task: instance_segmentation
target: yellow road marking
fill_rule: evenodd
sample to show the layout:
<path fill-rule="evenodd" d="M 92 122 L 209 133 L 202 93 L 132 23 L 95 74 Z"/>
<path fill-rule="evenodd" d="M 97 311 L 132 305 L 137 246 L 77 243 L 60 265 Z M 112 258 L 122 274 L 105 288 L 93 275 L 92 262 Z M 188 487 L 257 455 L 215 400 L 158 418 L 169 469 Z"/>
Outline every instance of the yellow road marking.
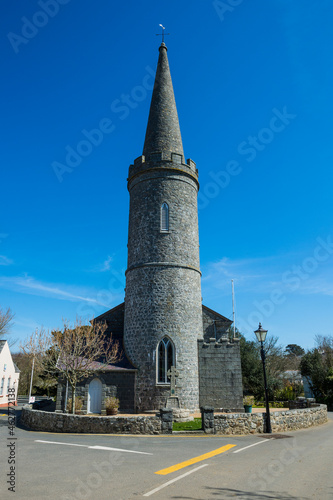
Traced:
<path fill-rule="evenodd" d="M 237 445 L 231 444 L 229 444 L 222 447 L 202 455 L 193 458 L 164 469 L 155 472 L 155 474 L 164 475 L 177 471 L 183 468 L 188 466 L 199 462 L 223 453 L 236 446 Z"/>

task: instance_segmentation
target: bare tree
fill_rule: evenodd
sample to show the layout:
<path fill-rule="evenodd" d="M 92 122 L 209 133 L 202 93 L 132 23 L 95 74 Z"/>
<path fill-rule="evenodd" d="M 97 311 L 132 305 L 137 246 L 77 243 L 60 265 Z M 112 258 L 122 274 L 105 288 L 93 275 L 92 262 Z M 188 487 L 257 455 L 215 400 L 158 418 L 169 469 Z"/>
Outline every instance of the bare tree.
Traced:
<path fill-rule="evenodd" d="M 328 354 L 332 355 L 333 353 L 333 336 L 331 335 L 321 335 L 317 334 L 319 335 L 315 335 L 315 342 L 318 350 L 322 353 L 328 355 Z"/>
<path fill-rule="evenodd" d="M 269 372 L 272 377 L 277 378 L 287 369 L 287 361 L 284 355 L 284 350 L 282 346 L 278 344 L 278 337 L 272 335 L 266 337 L 265 346 L 265 351 L 267 359 L 267 368 Z"/>
<path fill-rule="evenodd" d="M 105 335 L 106 324 L 96 323 L 92 321 L 90 325 L 83 325 L 78 319 L 75 324 L 71 329 L 66 321 L 62 330 L 55 330 L 49 333 L 42 329 L 31 335 L 24 344 L 20 346 L 21 350 L 26 353 L 35 358 L 35 363 L 38 370 L 42 373 L 48 373 L 52 378 L 56 374 L 66 379 L 70 385 L 72 390 L 72 413 L 75 413 L 75 402 L 76 388 L 78 383 L 86 378 L 90 377 L 96 370 L 101 371 L 111 364 L 120 359 L 119 348 L 118 343 L 113 341 L 112 336 Z"/>
<path fill-rule="evenodd" d="M 6 311 L 0 308 L 0 337 L 3 337 L 4 335 L 8 335 L 10 327 L 12 326 L 12 321 L 14 317 L 14 315 L 9 307 Z"/>

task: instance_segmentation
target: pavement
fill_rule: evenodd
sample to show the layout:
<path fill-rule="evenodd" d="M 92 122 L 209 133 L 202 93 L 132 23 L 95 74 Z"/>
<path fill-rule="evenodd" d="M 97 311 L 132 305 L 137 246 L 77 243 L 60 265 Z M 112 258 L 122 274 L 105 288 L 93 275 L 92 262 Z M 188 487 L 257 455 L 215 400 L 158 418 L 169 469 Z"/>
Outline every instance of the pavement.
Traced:
<path fill-rule="evenodd" d="M 333 414 L 328 414 L 329 422 L 320 426 L 276 435 L 223 436 L 219 435 L 159 435 L 149 436 L 93 435 L 45 433 L 16 428 L 14 437 L 8 437 L 8 432 L 4 427 L 0 428 L 0 438 L 9 439 L 13 452 L 17 451 L 15 467 L 14 491 L 7 491 L 8 455 L 5 441 L 0 454 L 0 480 L 1 500 L 11 499 L 20 500 L 88 500 L 101 499 L 136 500 L 149 497 L 154 500 L 210 500 L 239 498 L 257 500 L 331 500 L 333 496 L 332 472 L 333 454 Z"/>

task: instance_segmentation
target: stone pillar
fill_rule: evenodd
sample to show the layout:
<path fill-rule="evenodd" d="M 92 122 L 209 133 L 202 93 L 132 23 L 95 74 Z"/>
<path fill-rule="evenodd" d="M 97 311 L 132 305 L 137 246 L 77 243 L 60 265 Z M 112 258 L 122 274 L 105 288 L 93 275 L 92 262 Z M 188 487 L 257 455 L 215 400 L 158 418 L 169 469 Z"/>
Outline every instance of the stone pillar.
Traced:
<path fill-rule="evenodd" d="M 173 416 L 173 410 L 168 408 L 161 408 L 160 411 L 159 415 L 161 419 L 161 433 L 164 434 L 172 434 Z"/>
<path fill-rule="evenodd" d="M 65 408 L 64 407 L 65 403 L 64 401 L 65 393 L 64 389 L 64 385 L 63 381 L 58 380 L 57 390 L 56 401 L 56 412 L 58 413 L 62 413 L 67 409 Z"/>
<path fill-rule="evenodd" d="M 214 417 L 214 407 L 207 406 L 203 406 L 199 409 L 201 410 L 202 424 L 202 429 L 203 429 L 205 433 L 214 434 L 215 434 Z"/>

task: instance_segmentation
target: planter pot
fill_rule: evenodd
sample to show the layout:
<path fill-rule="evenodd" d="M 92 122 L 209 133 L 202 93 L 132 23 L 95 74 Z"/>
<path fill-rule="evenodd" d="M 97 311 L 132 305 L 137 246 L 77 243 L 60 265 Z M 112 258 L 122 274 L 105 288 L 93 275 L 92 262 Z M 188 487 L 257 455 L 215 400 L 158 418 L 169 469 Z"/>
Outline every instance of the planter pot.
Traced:
<path fill-rule="evenodd" d="M 109 415 L 117 415 L 118 413 L 118 409 L 106 409 L 106 414 Z"/>
<path fill-rule="evenodd" d="M 252 405 L 244 405 L 245 413 L 252 413 Z"/>

